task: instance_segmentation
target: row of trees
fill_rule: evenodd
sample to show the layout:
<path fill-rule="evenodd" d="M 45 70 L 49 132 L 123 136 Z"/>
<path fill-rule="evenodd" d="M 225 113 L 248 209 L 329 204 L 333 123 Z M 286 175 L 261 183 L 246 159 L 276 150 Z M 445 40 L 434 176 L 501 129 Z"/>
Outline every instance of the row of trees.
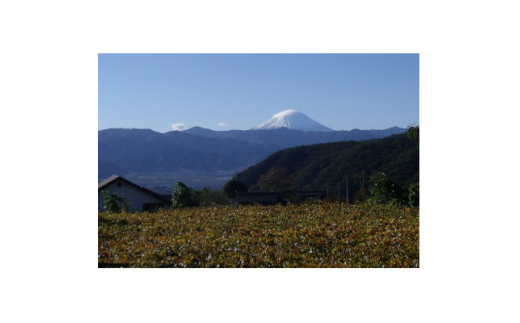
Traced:
<path fill-rule="evenodd" d="M 182 182 L 177 182 L 174 187 L 172 194 L 172 207 L 177 208 L 192 206 L 204 206 L 221 205 L 226 204 L 239 192 L 247 191 L 247 187 L 242 182 L 235 180 L 230 180 L 225 185 L 222 190 L 215 190 L 208 188 L 204 188 L 201 190 L 193 190 L 189 188 Z"/>
<path fill-rule="evenodd" d="M 182 182 L 177 182 L 174 187 L 172 194 L 172 199 L 173 207 L 178 208 L 192 206 L 206 206 L 228 204 L 229 200 L 234 198 L 237 192 L 247 192 L 248 188 L 244 183 L 233 178 L 225 184 L 222 190 L 213 190 L 209 188 L 205 188 L 201 190 L 193 190 L 189 188 Z M 287 198 L 291 198 L 294 191 L 294 187 L 292 179 L 287 173 L 286 168 L 273 168 L 268 172 L 261 176 L 257 184 L 251 189 L 266 192 L 278 192 Z"/>
<path fill-rule="evenodd" d="M 174 187 L 172 194 L 172 207 L 177 208 L 200 206 L 225 205 L 235 196 L 237 192 L 243 192 L 248 190 L 244 183 L 236 180 L 231 180 L 220 190 L 213 190 L 209 188 L 205 188 L 201 190 L 193 190 L 189 188 L 182 182 L 177 182 Z M 382 172 L 371 176 L 369 181 L 368 196 L 366 200 L 372 203 L 379 204 L 407 205 L 417 207 L 419 206 L 419 183 L 411 184 L 405 189 L 397 182 L 389 178 Z M 292 180 L 285 169 L 281 168 L 273 168 L 267 173 L 262 175 L 256 186 L 260 191 L 271 192 L 279 192 L 287 199 L 293 202 L 299 202 L 294 193 L 294 188 Z M 108 211 L 118 213 L 124 210 L 128 210 L 130 206 L 123 196 L 120 196 L 103 190 L 105 209 Z M 355 196 L 355 202 L 363 201 L 358 191 Z M 336 196 L 327 198 L 327 201 L 335 201 L 339 198 Z"/>
<path fill-rule="evenodd" d="M 369 177 L 366 193 L 362 192 L 365 188 L 361 188 L 354 196 L 354 202 L 359 202 L 366 201 L 377 204 L 407 205 L 408 206 L 419 207 L 419 183 L 414 183 L 404 187 L 396 181 L 387 177 L 386 173 L 380 172 L 376 172 Z M 227 204 L 235 196 L 237 192 L 244 192 L 249 189 L 242 182 L 235 180 L 230 180 L 220 191 L 207 188 L 197 191 L 189 188 L 181 182 L 175 184 L 172 196 L 173 207 L 177 208 L 191 206 L 206 206 Z M 292 202 L 299 202 L 294 192 L 294 187 L 292 179 L 284 168 L 273 168 L 268 172 L 261 176 L 258 182 L 252 189 L 264 192 L 280 192 L 284 197 Z M 337 196 L 331 196 L 326 201 L 335 201 L 340 198 Z M 345 201 L 344 197 L 341 201 Z"/>
<path fill-rule="evenodd" d="M 419 207 L 419 183 L 413 183 L 408 185 L 408 187 L 404 187 L 396 181 L 387 177 L 386 173 L 380 172 L 376 172 L 369 177 L 367 190 L 363 187 L 358 190 L 354 196 L 354 202 L 360 202 L 365 201 L 366 194 L 366 201 L 377 204 L 407 205 L 415 207 Z M 294 198 L 294 186 L 292 178 L 287 173 L 286 168 L 272 168 L 268 173 L 261 175 L 256 187 L 263 191 L 281 192 L 284 197 L 289 199 Z M 328 197 L 326 201 L 338 201 L 336 200 L 346 201 L 346 198 L 341 198 L 336 195 Z M 418 127 L 411 131 L 415 132 L 412 136 L 418 135 Z"/>

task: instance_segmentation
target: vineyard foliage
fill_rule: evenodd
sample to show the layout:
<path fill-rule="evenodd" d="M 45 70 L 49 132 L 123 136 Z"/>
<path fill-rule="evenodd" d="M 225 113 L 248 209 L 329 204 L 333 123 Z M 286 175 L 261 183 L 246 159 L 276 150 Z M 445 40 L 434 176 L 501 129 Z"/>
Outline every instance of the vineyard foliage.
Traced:
<path fill-rule="evenodd" d="M 317 204 L 277 206 L 222 206 L 164 210 L 154 213 L 98 213 L 98 267 L 105 267 L 252 267 L 256 268 L 285 267 L 305 268 L 310 267 L 406 267 L 419 268 L 419 209 L 392 205 L 315 203 Z"/>

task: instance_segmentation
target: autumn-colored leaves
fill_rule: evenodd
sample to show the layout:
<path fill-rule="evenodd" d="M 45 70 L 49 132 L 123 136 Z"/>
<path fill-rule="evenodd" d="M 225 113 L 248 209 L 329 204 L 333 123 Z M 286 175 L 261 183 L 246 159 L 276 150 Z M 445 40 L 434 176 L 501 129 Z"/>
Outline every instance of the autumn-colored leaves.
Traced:
<path fill-rule="evenodd" d="M 99 213 L 98 218 L 98 267 L 251 267 L 255 268 L 286 267 L 419 267 L 419 228 L 418 209 L 397 206 L 364 204 L 358 205 L 323 204 L 319 205 L 257 206 L 226 206 L 172 210 L 153 213 Z"/>

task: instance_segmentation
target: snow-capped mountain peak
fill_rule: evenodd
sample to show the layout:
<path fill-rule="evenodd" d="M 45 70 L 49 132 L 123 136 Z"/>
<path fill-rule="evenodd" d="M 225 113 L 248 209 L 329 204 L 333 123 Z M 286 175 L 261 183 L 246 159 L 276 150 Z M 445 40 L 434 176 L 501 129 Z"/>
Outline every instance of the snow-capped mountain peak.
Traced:
<path fill-rule="evenodd" d="M 306 131 L 334 131 L 311 119 L 304 114 L 295 110 L 291 109 L 276 113 L 271 119 L 257 127 L 253 128 L 255 130 L 276 129 L 286 127 L 284 128 Z"/>

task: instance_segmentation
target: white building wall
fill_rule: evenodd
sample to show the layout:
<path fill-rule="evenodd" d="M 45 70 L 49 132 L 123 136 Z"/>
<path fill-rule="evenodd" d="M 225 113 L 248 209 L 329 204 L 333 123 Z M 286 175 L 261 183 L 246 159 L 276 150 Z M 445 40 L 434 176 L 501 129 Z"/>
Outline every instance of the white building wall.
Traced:
<path fill-rule="evenodd" d="M 136 187 L 130 185 L 123 181 L 116 180 L 109 184 L 100 191 L 98 191 L 98 212 L 104 212 L 104 197 L 101 191 L 105 190 L 116 194 L 120 196 L 124 194 L 125 201 L 130 204 L 130 212 L 143 212 L 143 203 L 165 203 L 165 208 L 169 207 L 164 201 L 154 196 L 150 195 L 146 192 L 136 188 Z M 122 186 L 116 186 L 119 182 Z"/>

